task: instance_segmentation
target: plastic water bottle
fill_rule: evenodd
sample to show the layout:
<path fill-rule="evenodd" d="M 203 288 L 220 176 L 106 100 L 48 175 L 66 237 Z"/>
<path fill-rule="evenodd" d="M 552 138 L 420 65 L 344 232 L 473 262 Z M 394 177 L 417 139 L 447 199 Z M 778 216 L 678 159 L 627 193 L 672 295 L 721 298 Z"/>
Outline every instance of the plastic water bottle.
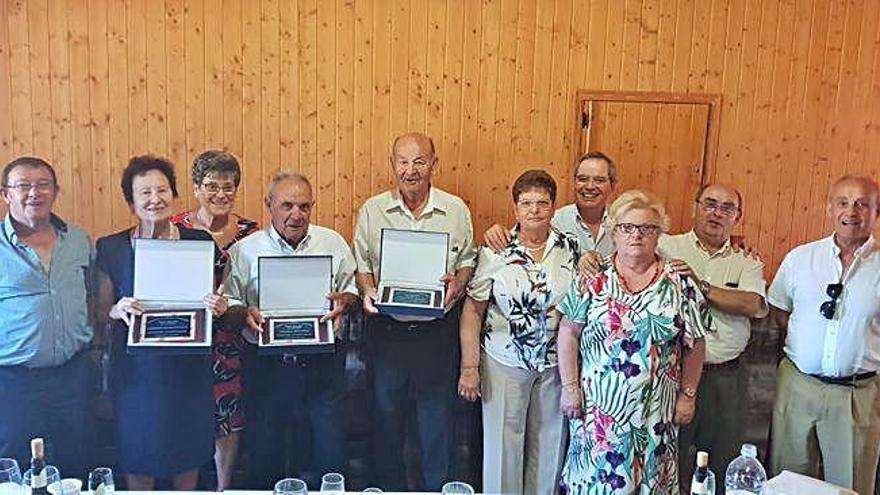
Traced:
<path fill-rule="evenodd" d="M 741 455 L 732 461 L 728 466 L 725 477 L 725 493 L 728 495 L 738 495 L 761 494 L 767 481 L 766 471 L 757 458 L 757 449 L 755 445 L 751 444 L 743 444 L 741 451 Z"/>
<path fill-rule="evenodd" d="M 697 453 L 696 468 L 692 477 L 690 492 L 691 495 L 715 495 L 715 477 L 712 471 L 708 467 L 708 452 L 700 451 Z"/>

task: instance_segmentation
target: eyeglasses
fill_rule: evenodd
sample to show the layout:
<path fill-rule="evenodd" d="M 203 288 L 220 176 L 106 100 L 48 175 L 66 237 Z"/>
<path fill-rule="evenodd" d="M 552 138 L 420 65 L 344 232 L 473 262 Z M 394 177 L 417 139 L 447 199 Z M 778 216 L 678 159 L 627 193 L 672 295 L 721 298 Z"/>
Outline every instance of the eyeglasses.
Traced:
<path fill-rule="evenodd" d="M 201 186 L 207 193 L 212 194 L 216 194 L 222 191 L 223 192 L 229 195 L 234 194 L 237 190 L 236 186 L 232 185 L 222 185 L 215 183 L 203 183 Z"/>
<path fill-rule="evenodd" d="M 598 176 L 576 175 L 575 180 L 576 184 L 581 185 L 585 185 L 591 183 L 598 186 L 602 186 L 606 184 L 610 183 L 610 178 L 606 176 Z"/>
<path fill-rule="evenodd" d="M 533 207 L 539 210 L 543 211 L 548 210 L 552 207 L 552 202 L 545 200 L 521 200 L 516 203 L 517 207 L 521 208 L 524 210 L 531 210 Z"/>
<path fill-rule="evenodd" d="M 637 231 L 644 236 L 655 236 L 659 234 L 660 230 L 660 226 L 653 224 L 643 224 L 621 223 L 614 226 L 618 231 L 628 235 L 632 235 Z"/>
<path fill-rule="evenodd" d="M 711 200 L 697 200 L 696 203 L 700 205 L 704 211 L 709 212 L 717 211 L 721 214 L 727 216 L 735 216 L 740 210 L 739 206 L 729 203 L 718 203 L 717 201 Z"/>
<path fill-rule="evenodd" d="M 825 318 L 830 320 L 833 319 L 837 308 L 837 301 L 842 293 L 843 285 L 842 283 L 833 283 L 827 285 L 826 292 L 827 296 L 831 299 L 821 304 L 819 311 Z"/>
<path fill-rule="evenodd" d="M 35 183 L 23 182 L 19 182 L 15 184 L 8 184 L 3 187 L 8 189 L 12 189 L 21 194 L 26 194 L 32 189 L 38 192 L 47 192 L 55 188 L 55 184 L 51 181 L 40 181 Z"/>

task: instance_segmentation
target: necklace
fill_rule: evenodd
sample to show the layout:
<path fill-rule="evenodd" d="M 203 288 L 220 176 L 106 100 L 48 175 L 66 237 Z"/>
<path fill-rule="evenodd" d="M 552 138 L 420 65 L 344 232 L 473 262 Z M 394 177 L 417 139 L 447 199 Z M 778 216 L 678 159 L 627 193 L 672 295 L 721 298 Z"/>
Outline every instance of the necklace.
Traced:
<path fill-rule="evenodd" d="M 209 223 L 204 221 L 200 214 L 202 210 L 200 210 L 195 213 L 195 218 L 202 229 L 210 233 L 213 237 L 221 236 L 227 228 L 228 223 L 217 230 L 212 229 Z"/>
<path fill-rule="evenodd" d="M 641 291 L 654 284 L 659 277 L 661 264 L 660 264 L 655 257 L 654 266 L 654 271 L 648 283 L 637 290 L 634 290 L 630 287 L 622 273 L 616 255 L 614 261 L 618 276 L 618 278 L 625 291 L 631 294 L 636 294 Z"/>

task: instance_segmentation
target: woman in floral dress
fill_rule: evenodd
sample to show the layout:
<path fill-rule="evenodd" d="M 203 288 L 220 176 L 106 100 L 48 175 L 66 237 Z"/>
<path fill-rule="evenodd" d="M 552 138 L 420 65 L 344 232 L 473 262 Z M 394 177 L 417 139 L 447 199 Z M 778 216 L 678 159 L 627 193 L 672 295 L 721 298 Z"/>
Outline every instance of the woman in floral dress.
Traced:
<path fill-rule="evenodd" d="M 552 229 L 550 222 L 556 197 L 556 185 L 551 176 L 544 171 L 533 170 L 523 173 L 515 182 L 512 189 L 517 224 L 506 247 L 497 254 L 488 247 L 482 248 L 474 276 L 468 287 L 460 325 L 462 353 L 459 394 L 472 402 L 482 395 L 483 429 L 484 434 L 483 485 L 485 493 L 522 493 L 548 495 L 557 494 L 565 441 L 565 421 L 559 410 L 560 384 L 556 366 L 557 361 L 556 334 L 558 315 L 554 309 L 576 277 L 578 246 L 576 238 Z"/>
<path fill-rule="evenodd" d="M 705 349 L 703 338 L 711 322 L 706 301 L 690 279 L 677 273 L 657 253 L 657 239 L 669 224 L 665 209 L 656 199 L 639 190 L 624 192 L 610 207 L 607 220 L 617 252 L 606 259 L 602 270 L 582 283 L 574 283 L 560 305 L 559 368 L 562 384 L 561 410 L 570 420 L 570 443 L 563 470 L 563 484 L 570 494 L 678 494 L 677 453 L 678 426 L 692 420 Z"/>
<path fill-rule="evenodd" d="M 211 234 L 220 249 L 221 254 L 215 266 L 216 277 L 221 281 L 228 258 L 228 250 L 236 242 L 258 230 L 258 224 L 233 213 L 237 191 L 241 178 L 241 170 L 237 160 L 231 153 L 209 149 L 194 159 L 192 171 L 194 194 L 200 206 L 197 210 L 179 213 L 171 219 L 174 224 L 185 228 L 203 230 Z M 239 329 L 218 328 L 215 334 L 212 348 L 214 381 L 213 392 L 215 404 L 214 424 L 215 438 L 215 461 L 219 491 L 229 488 L 239 445 L 239 433 L 244 427 L 244 411 L 242 405 L 242 380 L 241 376 L 243 341 Z"/>

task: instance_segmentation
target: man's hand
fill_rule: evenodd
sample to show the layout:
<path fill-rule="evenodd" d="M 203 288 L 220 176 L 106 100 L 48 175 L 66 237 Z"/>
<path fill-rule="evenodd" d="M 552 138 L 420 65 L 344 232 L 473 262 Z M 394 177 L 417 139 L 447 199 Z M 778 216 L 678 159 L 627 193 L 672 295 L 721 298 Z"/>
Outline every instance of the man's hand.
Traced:
<path fill-rule="evenodd" d="M 248 307 L 245 319 L 245 323 L 255 334 L 259 334 L 263 332 L 264 317 L 259 309 L 255 307 Z"/>
<path fill-rule="evenodd" d="M 689 265 L 688 263 L 683 260 L 678 259 L 674 259 L 670 261 L 670 265 L 674 272 L 680 275 L 685 276 L 691 279 L 696 286 L 699 286 L 701 280 Z"/>
<path fill-rule="evenodd" d="M 600 253 L 596 251 L 588 251 L 582 254 L 578 262 L 578 272 L 580 277 L 585 278 L 589 278 L 598 274 L 602 269 L 602 257 Z"/>
<path fill-rule="evenodd" d="M 334 332 L 338 335 L 342 321 L 342 317 L 354 300 L 355 296 L 349 293 L 332 292 L 326 296 L 332 303 L 332 310 L 320 319 L 320 323 L 323 323 L 329 320 L 333 321 Z"/>
<path fill-rule="evenodd" d="M 226 312 L 229 307 L 228 302 L 223 293 L 223 284 L 220 284 L 215 293 L 209 294 L 204 297 L 203 301 L 214 316 L 221 316 Z"/>
<path fill-rule="evenodd" d="M 493 252 L 498 253 L 504 249 L 511 240 L 510 232 L 499 224 L 493 224 L 484 234 L 484 244 L 492 250 Z"/>
<path fill-rule="evenodd" d="M 481 396 L 480 387 L 480 380 L 479 369 L 476 367 L 470 367 L 461 369 L 458 387 L 458 392 L 460 397 L 470 402 L 474 402 Z"/>
<path fill-rule="evenodd" d="M 675 406 L 675 410 L 673 420 L 675 424 L 680 426 L 689 424 L 694 418 L 696 400 L 683 394 L 679 394 Z"/>
<path fill-rule="evenodd" d="M 139 301 L 132 297 L 124 297 L 119 299 L 115 305 L 110 308 L 109 317 L 112 319 L 123 320 L 126 324 L 130 324 L 130 316 L 133 315 L 135 316 L 143 314 L 143 307 Z"/>
<path fill-rule="evenodd" d="M 449 307 L 459 299 L 463 293 L 465 288 L 465 283 L 462 283 L 455 274 L 450 274 L 448 273 L 439 279 L 446 284 L 446 298 L 444 303 L 444 307 Z"/>
<path fill-rule="evenodd" d="M 374 305 L 378 297 L 377 290 L 375 287 L 370 287 L 364 291 L 363 300 L 363 308 L 366 313 L 371 315 L 375 315 L 379 313 L 378 308 Z"/>

